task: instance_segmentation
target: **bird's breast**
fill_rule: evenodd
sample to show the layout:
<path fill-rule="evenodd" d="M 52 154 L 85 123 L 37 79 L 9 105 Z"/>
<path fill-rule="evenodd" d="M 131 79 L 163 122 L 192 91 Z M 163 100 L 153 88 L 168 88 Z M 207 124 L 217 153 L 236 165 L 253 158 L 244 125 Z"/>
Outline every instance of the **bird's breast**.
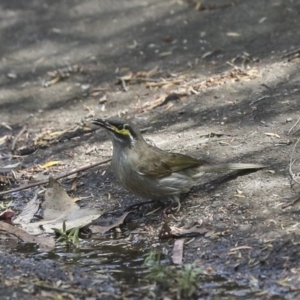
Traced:
<path fill-rule="evenodd" d="M 192 184 L 192 181 L 190 177 L 183 173 L 179 172 L 172 173 L 171 175 L 161 178 L 156 178 L 143 175 L 137 171 L 136 164 L 133 160 L 129 160 L 122 154 L 117 156 L 113 155 L 112 162 L 112 167 L 116 176 L 125 188 L 130 191 L 144 198 L 153 199 L 162 199 L 166 197 L 175 196 L 179 195 L 180 193 L 188 191 Z"/>

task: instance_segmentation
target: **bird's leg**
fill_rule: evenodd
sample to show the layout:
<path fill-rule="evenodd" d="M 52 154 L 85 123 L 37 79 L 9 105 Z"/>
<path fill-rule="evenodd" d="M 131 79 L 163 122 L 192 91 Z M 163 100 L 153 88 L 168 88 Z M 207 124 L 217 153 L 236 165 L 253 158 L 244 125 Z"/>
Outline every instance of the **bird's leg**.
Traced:
<path fill-rule="evenodd" d="M 174 199 L 177 203 L 177 205 L 176 212 L 177 212 L 181 209 L 181 205 L 180 198 L 179 196 L 175 196 Z"/>
<path fill-rule="evenodd" d="M 174 207 L 174 205 L 176 201 L 177 205 L 175 209 L 177 213 L 181 208 L 181 205 L 179 196 L 175 196 L 175 197 L 170 200 L 172 200 L 172 204 L 167 206 L 168 207 L 164 208 L 163 213 L 163 217 L 164 219 L 169 212 L 169 209 Z"/>

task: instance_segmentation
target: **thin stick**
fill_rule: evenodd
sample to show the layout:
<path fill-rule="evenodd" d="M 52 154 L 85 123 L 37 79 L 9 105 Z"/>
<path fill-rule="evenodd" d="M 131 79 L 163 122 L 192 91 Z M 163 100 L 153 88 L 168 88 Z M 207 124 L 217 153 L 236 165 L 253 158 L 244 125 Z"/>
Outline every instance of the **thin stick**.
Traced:
<path fill-rule="evenodd" d="M 284 209 L 288 207 L 293 206 L 299 201 L 300 201 L 300 196 L 297 196 L 294 200 L 287 203 L 283 205 L 282 204 L 282 209 Z"/>
<path fill-rule="evenodd" d="M 11 148 L 11 151 L 14 151 L 15 147 L 15 145 L 18 140 L 21 136 L 27 129 L 27 127 L 25 124 L 23 127 L 17 135 L 13 140 Z"/>
<path fill-rule="evenodd" d="M 276 97 L 281 95 L 281 93 L 277 93 L 277 94 L 266 95 L 261 97 L 256 100 L 252 101 L 249 105 L 251 106 L 256 103 L 262 100 L 272 97 Z"/>
<path fill-rule="evenodd" d="M 299 122 L 300 121 L 300 117 L 299 117 L 295 124 L 291 127 L 287 134 L 289 136 L 291 132 L 294 128 Z"/>
<path fill-rule="evenodd" d="M 56 180 L 57 180 L 71 175 L 76 173 L 81 172 L 86 170 L 100 165 L 105 164 L 110 161 L 112 160 L 110 159 L 109 159 L 96 163 L 87 165 L 80 168 L 74 170 L 68 173 L 63 174 L 53 178 L 55 179 Z M 41 185 L 46 184 L 48 183 L 49 179 L 45 179 L 47 180 L 43 180 L 33 183 L 20 186 L 17 188 L 12 189 L 2 192 L 0 192 L 0 196 L 18 191 Z"/>
<path fill-rule="evenodd" d="M 293 173 L 292 168 L 292 167 L 296 161 L 296 160 L 297 159 L 293 160 L 293 155 L 297 146 L 298 142 L 299 144 L 300 139 L 297 139 L 297 142 L 295 144 L 291 154 L 290 161 L 289 169 L 289 173 L 292 179 L 293 180 L 298 183 L 300 184 L 300 182 L 296 180 L 296 175 Z"/>
<path fill-rule="evenodd" d="M 252 101 L 249 105 L 251 106 L 256 103 L 263 100 L 271 97 L 271 95 L 265 95 L 261 97 L 256 100 Z"/>
<path fill-rule="evenodd" d="M 118 77 L 118 78 L 121 82 L 121 84 L 125 92 L 128 92 L 128 88 L 127 88 L 125 80 L 121 77 Z"/>
<path fill-rule="evenodd" d="M 288 54 L 283 55 L 282 58 L 282 59 L 287 58 L 289 58 L 290 61 L 291 56 L 295 56 L 294 55 L 299 53 L 300 52 L 300 48 L 297 48 L 297 49 L 287 53 Z"/>
<path fill-rule="evenodd" d="M 52 291 L 62 292 L 66 293 L 75 294 L 81 295 L 88 296 L 88 293 L 86 292 L 81 291 L 77 290 L 73 290 L 69 288 L 68 289 L 52 286 L 46 284 L 38 283 L 32 283 L 35 284 L 33 285 L 42 289 L 46 289 Z"/>

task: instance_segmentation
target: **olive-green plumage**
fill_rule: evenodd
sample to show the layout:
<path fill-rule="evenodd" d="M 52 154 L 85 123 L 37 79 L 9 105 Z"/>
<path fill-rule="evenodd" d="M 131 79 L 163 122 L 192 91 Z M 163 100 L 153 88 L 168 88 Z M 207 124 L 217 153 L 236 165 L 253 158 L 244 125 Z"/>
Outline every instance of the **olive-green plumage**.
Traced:
<path fill-rule="evenodd" d="M 168 152 L 160 149 L 147 143 L 138 129 L 129 121 L 117 118 L 103 119 L 94 119 L 93 123 L 102 127 L 108 132 L 113 144 L 112 166 L 115 174 L 124 186 L 130 191 L 142 197 L 154 200 L 174 199 L 178 201 L 178 208 L 180 207 L 179 198 L 180 194 L 188 192 L 189 190 L 205 172 L 218 172 L 226 170 L 257 169 L 265 167 L 259 164 L 229 163 L 210 165 L 205 161 L 181 154 Z"/>

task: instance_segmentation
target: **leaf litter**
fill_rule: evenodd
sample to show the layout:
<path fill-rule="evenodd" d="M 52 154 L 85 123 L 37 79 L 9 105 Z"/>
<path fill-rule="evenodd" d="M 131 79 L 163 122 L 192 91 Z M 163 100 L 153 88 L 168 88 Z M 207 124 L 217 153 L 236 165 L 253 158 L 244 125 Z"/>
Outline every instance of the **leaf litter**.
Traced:
<path fill-rule="evenodd" d="M 232 68 L 217 75 L 214 75 L 206 78 L 195 76 L 195 78 L 190 79 L 191 77 L 188 72 L 182 72 L 177 74 L 171 73 L 167 73 L 160 71 L 157 67 L 153 69 L 148 72 L 131 72 L 123 76 L 117 77 L 118 81 L 115 83 L 120 84 L 125 83 L 126 85 L 131 84 L 139 84 L 143 83 L 148 88 L 160 88 L 164 87 L 164 88 L 173 86 L 180 85 L 180 89 L 185 89 L 187 93 L 187 91 L 191 88 L 198 92 L 202 90 L 216 86 L 222 85 L 228 83 L 238 81 L 248 81 L 256 78 L 260 76 L 259 71 L 257 67 L 247 67 L 249 68 L 235 66 L 232 62 L 227 62 Z"/>
<path fill-rule="evenodd" d="M 52 71 L 49 71 L 47 74 L 50 78 L 51 79 L 43 80 L 42 85 L 44 87 L 48 87 L 58 83 L 59 82 L 65 80 L 71 76 L 71 75 L 79 73 L 83 71 L 83 70 L 80 66 L 76 65 L 72 65 L 74 66 L 69 66 Z"/>
<path fill-rule="evenodd" d="M 49 185 L 45 193 L 44 201 L 41 204 L 38 198 L 38 192 L 36 192 L 34 196 L 24 208 L 20 215 L 16 219 L 12 221 L 12 225 L 0 221 L 0 230 L 14 235 L 25 242 L 34 243 L 38 243 L 41 251 L 52 251 L 55 245 L 50 241 L 54 240 L 52 236 L 42 237 L 35 237 L 35 235 L 44 234 L 52 234 L 64 228 L 67 231 L 78 227 L 78 229 L 89 226 L 91 224 L 98 224 L 93 221 L 99 218 L 103 214 L 99 210 L 90 208 L 80 208 L 56 180 L 51 177 L 49 179 Z M 131 212 L 126 212 L 119 218 L 109 220 L 109 226 L 93 226 L 92 233 L 104 233 L 113 228 L 118 226 L 123 223 L 126 217 Z M 34 222 L 31 222 L 40 208 L 43 210 L 43 220 Z M 21 226 L 19 228 L 13 225 Z"/>
<path fill-rule="evenodd" d="M 139 100 L 132 108 L 136 109 L 140 112 L 148 111 L 160 106 L 165 106 L 165 110 L 169 110 L 174 105 L 173 100 L 181 100 L 181 98 L 194 94 L 198 94 L 207 89 L 232 83 L 239 81 L 249 81 L 261 76 L 258 67 L 249 65 L 250 62 L 256 63 L 260 60 L 251 57 L 248 53 L 241 54 L 226 63 L 232 68 L 219 74 L 204 78 L 196 75 L 193 76 L 186 71 L 176 74 L 162 71 L 157 67 L 147 72 L 130 72 L 122 76 L 117 77 L 117 81 L 116 84 L 120 84 L 126 93 L 129 89 L 128 85 L 137 84 L 142 84 L 151 89 L 168 89 L 168 91 L 144 103 Z M 242 67 L 240 67 L 234 64 L 236 60 L 241 60 Z"/>

